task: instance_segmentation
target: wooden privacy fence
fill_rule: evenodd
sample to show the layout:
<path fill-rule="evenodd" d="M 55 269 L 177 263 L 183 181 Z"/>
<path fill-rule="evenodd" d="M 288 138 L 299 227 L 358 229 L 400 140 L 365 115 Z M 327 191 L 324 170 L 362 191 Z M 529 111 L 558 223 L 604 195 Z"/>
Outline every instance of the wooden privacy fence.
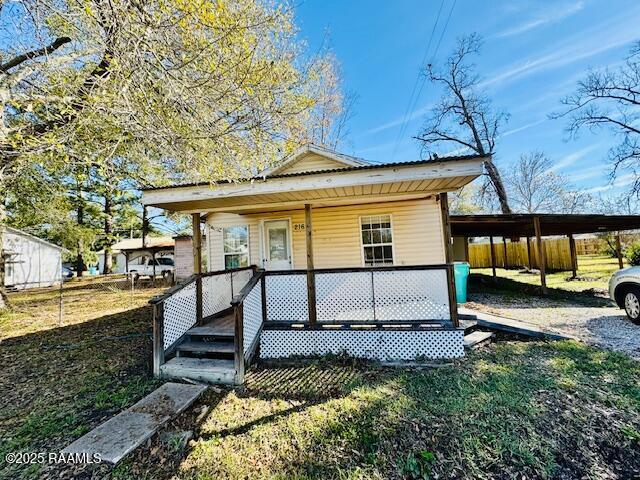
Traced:
<path fill-rule="evenodd" d="M 590 255 L 601 254 L 605 249 L 605 243 L 602 239 L 598 238 L 586 238 L 582 239 L 575 239 L 576 251 L 577 255 Z"/>
<path fill-rule="evenodd" d="M 529 250 L 527 246 L 526 238 L 518 242 L 506 241 L 506 262 L 505 258 L 505 244 L 501 241 L 495 241 L 493 245 L 496 267 L 505 268 L 520 268 L 529 267 L 539 269 L 539 262 L 536 241 L 531 238 Z M 572 265 L 569 238 L 560 238 L 558 239 L 543 239 L 543 246 L 545 250 L 546 268 L 550 270 L 572 270 Z M 491 244 L 487 243 L 469 244 L 469 262 L 472 268 L 491 268 Z M 528 250 L 531 255 L 531 262 L 529 262 Z"/>

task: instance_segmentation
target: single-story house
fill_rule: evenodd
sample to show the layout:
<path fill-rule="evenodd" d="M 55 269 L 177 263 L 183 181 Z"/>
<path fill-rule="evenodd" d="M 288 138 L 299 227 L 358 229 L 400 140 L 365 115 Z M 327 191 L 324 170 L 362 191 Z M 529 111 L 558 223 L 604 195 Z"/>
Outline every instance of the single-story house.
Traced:
<path fill-rule="evenodd" d="M 23 289 L 52 286 L 60 283 L 62 276 L 62 247 L 56 245 L 20 230 L 9 227 L 4 227 L 4 240 L 3 253 L 5 257 L 5 287 L 13 289 Z"/>
<path fill-rule="evenodd" d="M 250 179 L 235 182 L 197 183 L 144 190 L 142 202 L 147 205 L 193 215 L 195 278 L 155 300 L 155 370 L 158 375 L 187 377 L 231 383 L 242 382 L 244 367 L 259 346 L 260 357 L 269 358 L 337 353 L 380 359 L 450 358 L 463 355 L 463 332 L 458 326 L 453 275 L 447 192 L 457 190 L 482 174 L 484 157 L 463 156 L 373 165 L 363 160 L 308 144 L 290 155 L 280 165 Z M 206 248 L 207 268 L 201 268 L 201 248 Z M 202 219 L 207 240 L 205 246 L 200 245 Z"/>

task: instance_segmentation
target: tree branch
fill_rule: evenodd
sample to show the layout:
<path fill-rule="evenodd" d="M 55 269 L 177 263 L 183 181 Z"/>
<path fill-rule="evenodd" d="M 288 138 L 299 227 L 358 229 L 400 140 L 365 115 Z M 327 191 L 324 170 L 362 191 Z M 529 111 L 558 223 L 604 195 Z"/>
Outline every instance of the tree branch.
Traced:
<path fill-rule="evenodd" d="M 64 45 L 71 42 L 71 38 L 67 37 L 59 37 L 54 42 L 49 45 L 17 56 L 5 63 L 0 65 L 0 72 L 6 74 L 10 69 L 14 68 L 31 59 L 50 54 Z"/>

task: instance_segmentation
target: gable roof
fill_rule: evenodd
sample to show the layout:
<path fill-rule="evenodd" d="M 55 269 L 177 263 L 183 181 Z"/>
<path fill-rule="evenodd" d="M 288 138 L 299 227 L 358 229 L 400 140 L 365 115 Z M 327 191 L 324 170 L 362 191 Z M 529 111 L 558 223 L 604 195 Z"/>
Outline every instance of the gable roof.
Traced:
<path fill-rule="evenodd" d="M 53 248 L 60 250 L 64 250 L 64 248 L 58 245 L 52 243 L 22 230 L 7 226 L 5 226 L 5 231 L 12 233 L 19 236 L 25 237 L 33 241 L 41 243 Z"/>
<path fill-rule="evenodd" d="M 304 159 L 307 155 L 314 154 L 323 157 L 333 162 L 344 166 L 344 168 L 349 167 L 365 166 L 369 164 L 362 159 L 344 154 L 322 147 L 312 144 L 306 144 L 296 150 L 284 159 L 283 163 L 264 171 L 259 175 L 265 177 L 270 177 L 274 175 L 285 173 L 285 171 L 298 162 Z M 333 169 L 339 169 L 339 166 Z M 312 171 L 319 171 L 317 170 L 309 170 Z M 302 172 L 294 172 L 297 173 L 304 173 Z"/>
<path fill-rule="evenodd" d="M 235 181 L 231 180 L 221 180 L 212 184 L 209 182 L 193 182 L 164 186 L 142 188 L 141 191 L 146 191 L 163 190 L 187 187 L 193 187 L 230 184 L 245 183 L 250 183 L 270 179 L 283 179 L 293 177 L 310 176 L 323 174 L 373 170 L 383 170 L 397 167 L 414 166 L 431 164 L 435 165 L 462 161 L 483 159 L 492 157 L 489 155 L 481 156 L 474 154 L 472 155 L 467 155 L 443 157 L 439 157 L 431 159 L 385 163 L 376 163 L 376 164 L 364 162 L 360 165 L 335 169 L 330 169 L 304 172 L 271 174 L 267 175 L 266 171 L 257 176 L 249 178 L 242 178 Z"/>

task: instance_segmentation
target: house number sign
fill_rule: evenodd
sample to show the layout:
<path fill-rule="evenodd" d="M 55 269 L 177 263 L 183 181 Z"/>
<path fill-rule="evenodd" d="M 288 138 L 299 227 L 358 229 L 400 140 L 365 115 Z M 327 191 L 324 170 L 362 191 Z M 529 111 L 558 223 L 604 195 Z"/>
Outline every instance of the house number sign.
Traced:
<path fill-rule="evenodd" d="M 293 229 L 295 232 L 304 231 L 305 231 L 305 223 L 294 223 L 293 225 Z"/>

